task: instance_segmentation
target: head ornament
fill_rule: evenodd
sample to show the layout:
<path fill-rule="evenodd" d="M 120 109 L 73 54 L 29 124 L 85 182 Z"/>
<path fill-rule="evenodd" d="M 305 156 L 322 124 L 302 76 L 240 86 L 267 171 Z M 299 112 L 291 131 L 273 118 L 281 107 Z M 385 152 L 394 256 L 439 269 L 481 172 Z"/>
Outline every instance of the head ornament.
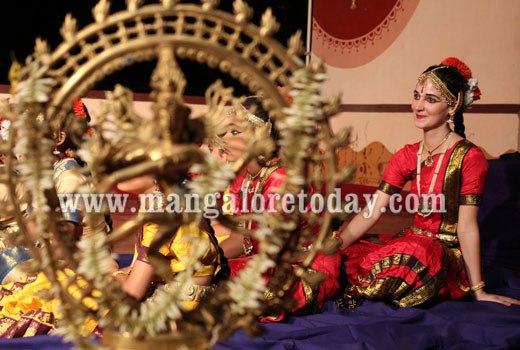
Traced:
<path fill-rule="evenodd" d="M 468 66 L 457 58 L 453 57 L 448 57 L 441 62 L 440 65 L 429 71 L 425 72 L 419 76 L 418 81 L 420 84 L 429 78 L 432 83 L 439 91 L 441 95 L 445 99 L 449 106 L 455 106 L 457 111 L 462 106 L 465 108 L 469 108 L 474 101 L 480 99 L 481 93 L 476 79 L 472 77 L 472 73 Z M 443 69 L 454 69 L 467 81 L 467 89 L 464 91 L 460 91 L 455 97 L 453 94 L 435 72 Z"/>

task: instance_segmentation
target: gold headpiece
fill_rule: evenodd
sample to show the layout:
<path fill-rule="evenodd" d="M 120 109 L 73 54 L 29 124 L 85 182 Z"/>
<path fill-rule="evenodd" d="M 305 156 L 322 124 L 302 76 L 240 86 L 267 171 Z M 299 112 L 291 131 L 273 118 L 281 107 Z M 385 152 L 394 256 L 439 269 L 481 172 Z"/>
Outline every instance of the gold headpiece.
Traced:
<path fill-rule="evenodd" d="M 422 83 L 429 78 L 432 82 L 434 86 L 438 89 L 442 97 L 444 97 L 449 106 L 455 106 L 457 111 L 461 105 L 463 101 L 463 96 L 462 92 L 459 92 L 457 97 L 455 97 L 438 76 L 434 72 L 439 69 L 445 67 L 445 66 L 435 68 L 430 71 L 421 74 L 418 78 L 417 82 Z"/>
<path fill-rule="evenodd" d="M 254 127 L 260 127 L 265 125 L 268 121 L 267 122 L 250 112 L 246 107 L 241 104 L 240 105 L 240 106 L 243 110 L 245 113 L 246 120 L 252 124 L 253 124 Z"/>
<path fill-rule="evenodd" d="M 266 121 L 265 121 L 259 117 L 249 111 L 246 107 L 241 104 L 240 105 L 240 106 L 243 110 L 245 113 L 245 117 L 247 121 L 251 124 L 252 124 L 253 128 L 263 127 L 267 126 L 268 128 L 268 135 L 271 135 L 272 124 L 270 120 L 270 118 Z"/>

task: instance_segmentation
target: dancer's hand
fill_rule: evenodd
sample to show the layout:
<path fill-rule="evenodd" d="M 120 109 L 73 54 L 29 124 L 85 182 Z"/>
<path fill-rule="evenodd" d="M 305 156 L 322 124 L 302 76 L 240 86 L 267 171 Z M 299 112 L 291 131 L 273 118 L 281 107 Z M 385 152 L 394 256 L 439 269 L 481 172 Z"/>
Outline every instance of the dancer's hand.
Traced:
<path fill-rule="evenodd" d="M 479 291 L 478 293 L 475 293 L 475 299 L 479 301 L 488 301 L 493 302 L 500 303 L 507 306 L 516 305 L 520 305 L 520 300 L 504 296 L 494 294 L 490 294 L 483 291 Z"/>

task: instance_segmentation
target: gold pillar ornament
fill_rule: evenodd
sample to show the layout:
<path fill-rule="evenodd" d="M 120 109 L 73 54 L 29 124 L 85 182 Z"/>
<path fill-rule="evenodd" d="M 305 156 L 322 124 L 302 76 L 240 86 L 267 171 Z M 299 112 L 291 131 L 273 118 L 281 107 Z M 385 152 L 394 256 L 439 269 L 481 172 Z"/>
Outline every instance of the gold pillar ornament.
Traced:
<path fill-rule="evenodd" d="M 13 54 L 12 59 L 12 63 L 9 69 L 8 74 L 8 78 L 10 82 L 10 94 L 14 95 L 19 81 L 20 73 L 22 67 Z"/>
<path fill-rule="evenodd" d="M 109 1 L 100 0 L 93 10 L 94 22 L 79 30 L 73 16 L 69 14 L 60 30 L 64 41 L 52 51 L 43 40 L 38 39 L 35 51 L 23 68 L 17 90 L 17 107 L 6 115 L 16 133 L 8 142 L 21 156 L 19 177 L 12 177 L 15 161 L 11 152 L 6 152 L 6 161 L 0 179 L 13 189 L 17 182 L 23 183 L 34 208 L 31 218 L 35 225 L 34 234 L 28 235 L 28 219 L 17 215 L 21 241 L 30 248 L 35 267 L 44 272 L 52 285 L 50 295 L 61 300 L 63 314 L 57 331 L 82 349 L 92 348 L 93 344 L 84 333 L 83 320 L 96 320 L 107 333 L 103 343 L 114 349 L 132 348 L 129 343 L 159 350 L 161 343 L 185 337 L 184 347 L 191 349 L 209 348 L 242 326 L 249 335 L 260 331 L 257 321 L 260 314 L 292 307 L 287 295 L 297 277 L 304 279 L 309 287 L 315 286 L 322 277 L 319 273 L 309 273 L 309 267 L 317 253 L 332 253 L 337 245 L 328 236 L 331 220 L 340 214 L 329 210 L 319 214 L 294 212 L 286 215 L 261 214 L 254 219 L 267 235 L 258 238 L 263 249 L 252 258 L 249 269 L 230 281 L 222 281 L 191 312 L 182 308 L 181 297 L 192 281 L 202 251 L 194 240 L 188 267 L 173 280 L 168 266 L 158 252 L 162 244 L 175 236 L 179 227 L 199 222 L 202 214 L 168 212 L 140 213 L 107 236 L 96 233 L 82 237 L 75 252 L 60 233 L 57 196 L 52 181 L 52 154 L 55 134 L 77 96 L 84 96 L 98 81 L 133 64 L 146 61 L 157 62 L 151 78 L 152 121 L 141 116 L 133 109 L 133 92 L 119 85 L 107 95 L 94 124 L 94 135 L 85 140 L 79 152 L 86 162 L 85 171 L 92 174 L 89 184 L 80 190 L 87 193 L 107 193 L 118 182 L 144 175 L 153 175 L 162 193 L 205 195 L 223 191 L 246 163 L 269 150 L 270 145 L 257 135 L 249 140 L 243 156 L 233 164 L 218 164 L 198 146 L 215 138 L 228 106 L 238 106 L 245 97 L 218 81 L 213 82 L 205 93 L 208 111 L 196 117 L 181 98 L 190 79 L 176 62 L 189 60 L 226 74 L 248 90 L 248 95 L 261 96 L 263 105 L 281 132 L 281 162 L 287 169 L 287 179 L 280 191 L 295 194 L 311 186 L 329 194 L 351 174 L 351 169 L 336 169 L 335 148 L 348 141 L 348 131 L 332 137 L 328 119 L 338 111 L 339 99 L 322 100 L 319 89 L 325 78 L 324 66 L 315 62 L 306 68 L 299 56 L 302 50 L 301 33 L 296 33 L 285 48 L 271 36 L 280 26 L 269 8 L 262 17 L 260 25 L 250 22 L 252 10 L 243 0 L 234 0 L 232 14 L 221 10 L 216 0 L 203 0 L 198 4 L 167 0 L 145 5 L 139 0 L 127 1 L 127 10 L 110 14 Z M 105 266 L 110 258 L 110 243 L 125 237 L 145 223 L 158 224 L 158 233 L 149 249 L 150 261 L 167 284 L 157 289 L 157 296 L 138 304 L 124 293 Z M 187 188 L 181 184 L 185 174 L 195 168 L 200 173 Z M 310 249 L 296 269 L 292 265 L 302 256 L 297 247 L 312 241 Z M 276 267 L 267 287 L 257 284 L 272 266 Z M 290 106 L 278 86 L 283 86 L 292 99 Z M 63 250 L 63 260 L 52 259 L 57 249 Z M 308 221 L 307 229 L 298 229 L 302 218 Z M 35 239 L 43 245 L 37 249 L 28 242 Z M 313 235 L 310 228 L 320 225 L 319 234 Z M 10 208 L 20 206 L 13 196 Z M 71 267 L 77 272 L 73 274 L 65 272 Z M 238 294 L 237 285 L 244 286 Z M 85 213 L 88 224 L 90 214 Z"/>

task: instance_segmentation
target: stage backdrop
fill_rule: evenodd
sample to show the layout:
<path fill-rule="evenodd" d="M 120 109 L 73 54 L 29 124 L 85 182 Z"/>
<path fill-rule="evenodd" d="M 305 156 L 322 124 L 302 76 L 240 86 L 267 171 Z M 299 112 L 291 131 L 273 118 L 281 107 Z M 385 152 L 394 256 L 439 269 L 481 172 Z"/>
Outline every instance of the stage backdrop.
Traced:
<path fill-rule="evenodd" d="M 448 56 L 456 56 L 468 63 L 478 81 L 483 94 L 470 113 L 465 113 L 466 137 L 481 147 L 490 159 L 519 148 L 520 66 L 520 0 L 506 0 L 494 2 L 487 0 L 377 0 L 314 0 L 312 27 L 312 59 L 321 59 L 326 63 L 329 79 L 324 90 L 326 95 L 342 92 L 343 113 L 334 118 L 333 125 L 335 129 L 347 126 L 353 126 L 353 140 L 351 149 L 339 151 L 344 162 L 356 162 L 358 171 L 354 182 L 374 185 L 378 183 L 390 156 L 404 144 L 418 141 L 422 135 L 414 127 L 410 104 L 417 77 L 424 69 Z"/>
<path fill-rule="evenodd" d="M 417 142 L 422 135 L 414 127 L 410 104 L 417 77 L 424 69 L 448 56 L 457 56 L 468 64 L 478 79 L 483 95 L 470 112 L 465 114 L 466 137 L 479 145 L 490 159 L 519 148 L 520 68 L 520 33 L 517 28 L 520 21 L 520 0 L 503 0 L 494 2 L 487 0 L 355 0 L 355 9 L 352 0 L 313 0 L 312 59 L 321 59 L 326 63 L 329 79 L 324 88 L 324 95 L 342 93 L 342 112 L 332 120 L 334 130 L 349 126 L 353 128 L 352 147 L 338 150 L 341 164 L 356 164 L 357 172 L 353 183 L 377 186 L 392 154 L 407 143 Z M 94 118 L 104 96 L 103 92 L 90 92 L 85 101 Z M 143 115 L 151 115 L 149 96 L 136 93 L 136 110 Z M 205 109 L 203 98 L 187 98 L 197 116 Z M 0 87 L 0 98 L 8 98 L 9 87 L 4 85 Z"/>

